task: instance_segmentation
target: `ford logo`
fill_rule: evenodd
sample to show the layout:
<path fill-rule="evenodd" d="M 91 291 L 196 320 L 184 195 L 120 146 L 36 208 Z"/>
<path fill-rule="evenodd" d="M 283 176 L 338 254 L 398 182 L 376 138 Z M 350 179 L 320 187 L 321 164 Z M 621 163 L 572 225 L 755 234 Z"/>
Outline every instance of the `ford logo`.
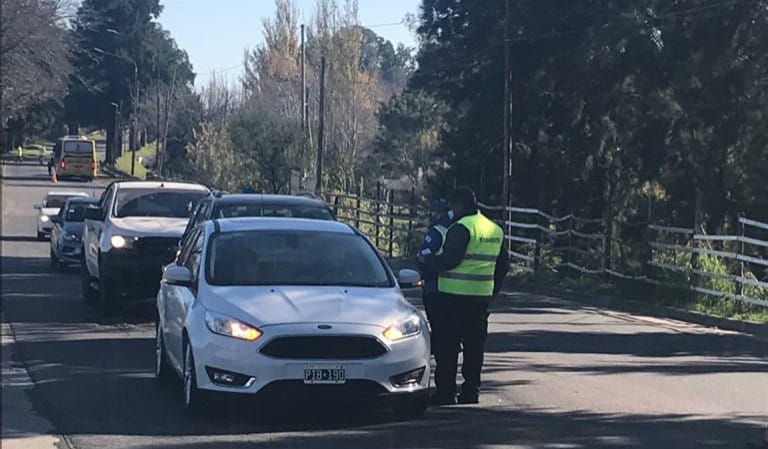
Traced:
<path fill-rule="evenodd" d="M 332 329 L 332 325 L 322 324 L 317 326 L 319 328 L 317 329 L 325 330 Z"/>

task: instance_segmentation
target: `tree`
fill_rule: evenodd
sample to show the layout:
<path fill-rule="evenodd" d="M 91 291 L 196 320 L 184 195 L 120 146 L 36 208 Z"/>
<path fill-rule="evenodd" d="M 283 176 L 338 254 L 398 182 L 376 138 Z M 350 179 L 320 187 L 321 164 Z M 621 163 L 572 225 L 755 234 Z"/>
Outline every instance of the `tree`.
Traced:
<path fill-rule="evenodd" d="M 292 171 L 300 168 L 302 157 L 301 151 L 302 133 L 300 124 L 288 118 L 262 108 L 245 109 L 233 122 L 232 135 L 241 169 L 239 178 L 248 185 L 259 185 L 261 189 L 273 193 L 289 194 Z"/>
<path fill-rule="evenodd" d="M 435 153 L 440 144 L 440 138 L 444 130 L 446 109 L 444 105 L 421 91 L 406 91 L 392 97 L 387 103 L 382 105 L 378 111 L 379 129 L 376 139 L 375 151 L 370 166 L 374 167 L 378 166 L 381 174 L 393 180 L 405 175 L 416 185 L 421 185 L 423 177 L 437 169 Z"/>
<path fill-rule="evenodd" d="M 192 140 L 187 145 L 187 151 L 188 169 L 192 176 L 200 182 L 208 186 L 223 189 L 236 189 L 238 180 L 237 176 L 233 176 L 236 172 L 236 159 L 231 138 L 226 127 L 219 130 L 211 122 L 203 122 L 198 130 L 194 132 Z"/>
<path fill-rule="evenodd" d="M 30 116 L 25 117 L 34 107 L 60 99 L 63 94 L 71 68 L 69 60 L 69 47 L 64 22 L 68 4 L 65 0 L 0 0 L 0 68 L 0 94 L 2 101 L 0 108 L 0 129 L 5 129 L 9 119 L 29 122 Z"/>
<path fill-rule="evenodd" d="M 171 84 L 172 79 L 180 86 L 191 86 L 194 76 L 186 53 L 179 49 L 166 31 L 156 21 L 162 10 L 158 0 L 139 0 L 128 2 L 117 0 L 84 0 L 78 9 L 72 33 L 78 46 L 73 59 L 76 69 L 75 74 L 71 78 L 67 103 L 68 115 L 73 122 L 106 128 L 109 157 L 114 159 L 114 154 L 110 151 L 115 127 L 112 103 L 118 104 L 124 116 L 130 115 L 125 111 L 133 111 L 135 102 L 140 101 L 142 87 L 160 81 Z M 135 97 L 138 89 L 139 98 Z"/>

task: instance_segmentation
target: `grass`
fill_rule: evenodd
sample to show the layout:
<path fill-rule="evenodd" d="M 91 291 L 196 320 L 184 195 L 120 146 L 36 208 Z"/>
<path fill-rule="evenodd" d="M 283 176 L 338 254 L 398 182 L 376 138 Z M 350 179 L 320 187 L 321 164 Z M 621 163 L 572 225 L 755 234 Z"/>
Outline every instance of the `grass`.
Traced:
<path fill-rule="evenodd" d="M 145 157 L 154 157 L 156 154 L 156 148 L 154 143 L 150 143 L 136 151 L 136 158 L 134 176 L 140 179 L 146 179 L 147 173 L 148 170 L 140 163 L 140 158 Z M 116 167 L 123 172 L 130 174 L 131 168 L 132 153 L 130 151 L 126 151 L 116 162 Z"/>
<path fill-rule="evenodd" d="M 567 276 L 562 273 L 532 276 L 521 276 L 521 280 L 526 283 L 542 285 L 599 295 L 607 296 L 691 311 L 717 317 L 768 324 L 768 308 L 748 304 L 726 298 L 692 292 L 683 288 L 674 288 L 650 285 L 641 281 L 625 280 L 614 280 L 610 282 L 599 276 L 577 275 Z"/>

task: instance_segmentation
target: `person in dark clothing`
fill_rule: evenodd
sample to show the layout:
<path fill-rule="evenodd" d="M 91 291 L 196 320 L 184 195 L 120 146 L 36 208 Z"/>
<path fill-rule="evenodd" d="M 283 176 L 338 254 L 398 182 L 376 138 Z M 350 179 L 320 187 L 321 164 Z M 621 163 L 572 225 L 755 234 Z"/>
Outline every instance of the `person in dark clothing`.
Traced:
<path fill-rule="evenodd" d="M 450 405 L 456 403 L 456 380 L 459 344 L 463 345 L 464 358 L 462 368 L 464 380 L 458 402 L 464 404 L 478 403 L 490 302 L 500 291 L 509 268 L 509 260 L 502 228 L 479 212 L 475 193 L 470 188 L 458 188 L 450 199 L 455 218 L 446 235 L 442 253 L 437 255 L 430 255 L 425 258 L 425 266 L 438 272 L 438 297 L 434 304 L 432 315 L 439 331 L 433 338 L 433 350 L 436 360 L 435 380 L 437 391 L 433 402 L 437 405 Z"/>
<path fill-rule="evenodd" d="M 424 261 L 427 256 L 441 253 L 444 241 L 448 228 L 451 224 L 450 204 L 447 200 L 442 198 L 432 201 L 429 206 L 430 212 L 430 222 L 428 230 L 418 254 L 417 259 L 423 282 L 422 287 L 422 299 L 432 332 L 432 337 L 437 331 L 432 316 L 432 310 L 438 295 L 438 272 L 425 267 Z"/>

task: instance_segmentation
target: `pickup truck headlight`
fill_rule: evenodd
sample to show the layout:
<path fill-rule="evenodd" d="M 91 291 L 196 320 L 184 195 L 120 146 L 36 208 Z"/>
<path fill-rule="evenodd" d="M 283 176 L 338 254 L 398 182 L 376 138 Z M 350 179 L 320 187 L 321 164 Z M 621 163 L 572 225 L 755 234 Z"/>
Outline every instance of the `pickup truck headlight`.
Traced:
<path fill-rule="evenodd" d="M 110 243 L 113 248 L 118 249 L 123 249 L 132 248 L 136 239 L 131 237 L 126 237 L 119 235 L 113 235 L 110 239 Z"/>
<path fill-rule="evenodd" d="M 244 323 L 238 320 L 206 310 L 205 319 L 206 325 L 210 331 L 217 334 L 239 339 L 250 341 L 255 341 L 263 335 L 263 332 L 257 328 Z"/>
<path fill-rule="evenodd" d="M 383 333 L 384 337 L 391 341 L 397 341 L 420 334 L 422 330 L 422 321 L 418 314 L 414 314 L 386 328 Z"/>

